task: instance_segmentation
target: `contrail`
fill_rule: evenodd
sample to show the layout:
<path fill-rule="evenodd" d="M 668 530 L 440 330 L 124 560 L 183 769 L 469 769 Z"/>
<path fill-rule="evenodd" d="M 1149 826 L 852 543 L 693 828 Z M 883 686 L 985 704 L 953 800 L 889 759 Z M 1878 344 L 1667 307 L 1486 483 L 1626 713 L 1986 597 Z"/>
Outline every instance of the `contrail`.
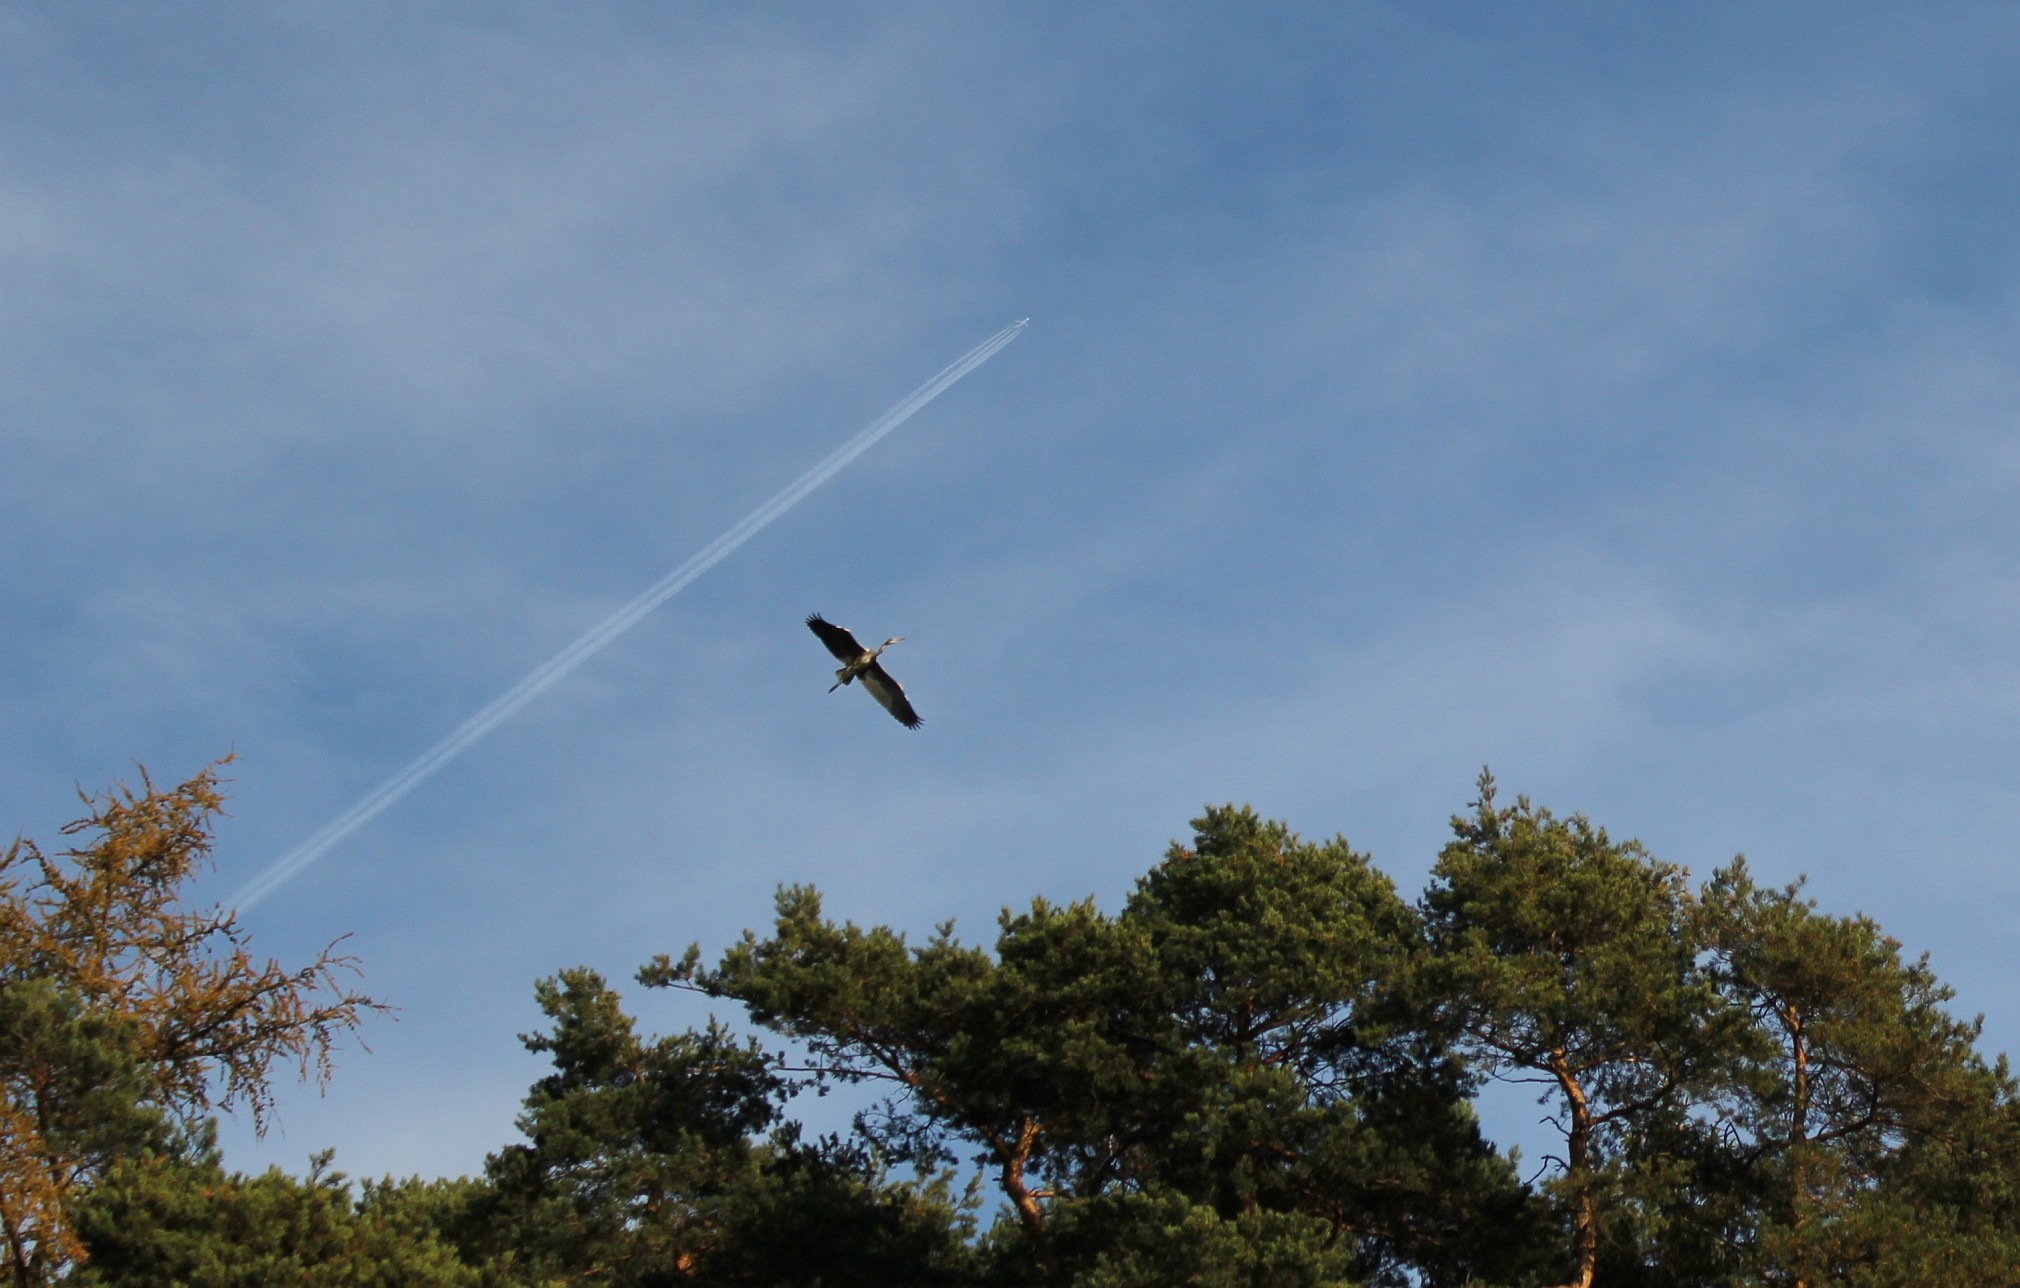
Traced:
<path fill-rule="evenodd" d="M 1030 321 L 1027 317 L 999 331 L 928 380 L 831 454 L 706 547 L 574 641 L 291 852 L 281 857 L 239 891 L 231 904 L 241 911 L 251 908 L 420 784 L 536 697 L 555 684 L 788 510 L 1017 337 Z"/>

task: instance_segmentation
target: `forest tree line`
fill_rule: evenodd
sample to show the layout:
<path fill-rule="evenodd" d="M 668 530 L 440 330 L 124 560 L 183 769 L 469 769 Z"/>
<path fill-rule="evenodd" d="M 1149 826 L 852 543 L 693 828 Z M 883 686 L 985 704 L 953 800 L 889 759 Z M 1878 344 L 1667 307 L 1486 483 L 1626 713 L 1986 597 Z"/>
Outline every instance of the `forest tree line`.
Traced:
<path fill-rule="evenodd" d="M 190 903 L 187 886 L 207 862 L 221 788 L 215 766 L 174 789 L 117 790 L 93 801 L 61 853 L 19 840 L 0 857 L 0 1249 L 13 1285 L 944 1285 L 948 1288 L 1378 1285 L 1657 1286 L 2020 1284 L 2020 1110 L 2004 1057 L 1988 1062 L 1941 982 L 1867 917 L 1825 914 L 1796 886 L 1761 886 L 1738 859 L 1701 881 L 1585 820 L 1498 798 L 1487 776 L 1415 902 L 1342 839 L 1312 843 L 1243 807 L 1210 807 L 1113 913 L 1086 902 L 1005 910 L 989 947 L 833 921 L 812 888 L 783 888 L 771 926 L 706 957 L 698 946 L 645 964 L 637 981 L 734 1003 L 750 1033 L 720 1023 L 663 1037 L 642 1036 L 605 978 L 575 967 L 534 985 L 545 1026 L 524 1040 L 553 1067 L 528 1090 L 517 1131 L 472 1178 L 352 1183 L 319 1154 L 306 1176 L 228 1170 L 216 1145 L 215 1114 L 243 1110 L 264 1125 L 282 1071 L 327 1079 L 333 1047 L 377 1008 L 335 945 L 302 967 L 256 960 L 230 910 Z M 1513 1159 L 1482 1136 L 1471 1098 L 1489 1080 L 1522 1082 L 1539 1096 L 1555 1139 L 1546 1159 Z M 790 1114 L 794 1095 L 828 1083 L 867 1084 L 887 1094 L 845 1132 L 809 1139 Z"/>

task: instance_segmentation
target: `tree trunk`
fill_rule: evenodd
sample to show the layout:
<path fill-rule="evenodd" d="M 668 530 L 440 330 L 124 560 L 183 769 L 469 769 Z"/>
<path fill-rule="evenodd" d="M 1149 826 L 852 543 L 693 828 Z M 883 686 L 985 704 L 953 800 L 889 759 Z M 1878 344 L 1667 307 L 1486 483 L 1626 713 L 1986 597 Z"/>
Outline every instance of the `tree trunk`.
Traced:
<path fill-rule="evenodd" d="M 1802 1014 L 1792 1005 L 1784 1005 L 1781 1017 L 1790 1039 L 1793 1069 L 1793 1103 L 1791 1111 L 1790 1144 L 1794 1156 L 1790 1176 L 1791 1227 L 1796 1235 L 1796 1247 L 1804 1248 L 1802 1235 L 1809 1215 L 1806 1145 L 1807 1141 L 1807 1119 L 1810 1107 L 1809 1053 Z M 1793 1282 L 1793 1288 L 1811 1288 L 1808 1279 L 1799 1273 Z"/>
<path fill-rule="evenodd" d="M 1039 1125 L 1035 1119 L 1026 1116 L 1020 1126 L 1016 1143 L 1012 1149 L 1003 1152 L 1002 1186 L 1050 1278 L 1058 1279 L 1058 1268 L 1051 1252 L 1043 1209 L 1036 1194 L 1025 1184 L 1024 1171 L 1039 1134 Z"/>
<path fill-rule="evenodd" d="M 1564 1288 L 1592 1288 L 1595 1279 L 1599 1245 L 1596 1208 L 1588 1180 L 1592 1119 L 1589 1103 L 1570 1066 L 1562 1048 L 1550 1052 L 1549 1067 L 1556 1078 L 1569 1107 L 1569 1125 L 1567 1133 L 1567 1178 L 1574 1189 L 1574 1251 L 1576 1259 L 1573 1277 Z"/>

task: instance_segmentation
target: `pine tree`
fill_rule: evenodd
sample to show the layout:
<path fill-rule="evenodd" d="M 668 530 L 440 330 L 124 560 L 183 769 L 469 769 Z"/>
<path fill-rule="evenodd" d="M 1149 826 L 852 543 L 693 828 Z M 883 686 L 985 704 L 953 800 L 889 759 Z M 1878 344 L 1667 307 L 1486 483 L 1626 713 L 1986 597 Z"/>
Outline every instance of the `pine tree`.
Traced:
<path fill-rule="evenodd" d="M 892 1096 L 859 1125 L 887 1156 L 940 1164 L 969 1156 L 997 1185 L 1010 1214 L 992 1243 L 1013 1280 L 1167 1283 L 1169 1269 L 1213 1249 L 1239 1248 L 1220 1282 L 1460 1281 L 1489 1272 L 1514 1277 L 1537 1244 L 1533 1210 L 1508 1168 L 1481 1139 L 1464 1097 L 1462 1072 L 1394 989 L 1422 945 L 1415 915 L 1389 882 L 1341 840 L 1314 846 L 1245 809 L 1223 808 L 1198 819 L 1192 846 L 1174 846 L 1118 915 L 1040 900 L 1001 919 L 993 954 L 958 943 L 949 924 L 915 948 L 894 930 L 828 922 L 813 890 L 782 890 L 773 934 L 747 937 L 706 970 L 697 951 L 649 966 L 643 978 L 743 1002 L 755 1022 L 806 1045 L 816 1076 L 884 1085 Z"/>
<path fill-rule="evenodd" d="M 1489 1076 L 1542 1086 L 1565 1142 L 1551 1189 L 1563 1206 L 1570 1228 L 1569 1285 L 1592 1288 L 1607 1252 L 1623 1272 L 1638 1267 L 1649 1220 L 1671 1205 L 1676 1180 L 1663 1146 L 1679 1134 L 1697 1084 L 1715 1076 L 1736 1021 L 1697 968 L 1692 896 L 1683 869 L 1654 860 L 1634 842 L 1617 843 L 1582 817 L 1560 819 L 1520 798 L 1514 808 L 1496 809 L 1492 777 L 1483 774 L 1474 816 L 1453 819 L 1456 838 L 1441 852 L 1424 903 L 1432 953 L 1424 975 L 1430 995 L 1466 1053 Z"/>
<path fill-rule="evenodd" d="M 127 1156 L 113 1163 L 72 1208 L 78 1235 L 89 1256 L 64 1282 L 77 1288 L 158 1288 L 162 1285 L 199 1285 L 203 1288 L 264 1288 L 284 1284 L 307 1288 L 471 1288 L 496 1280 L 493 1268 L 466 1264 L 458 1247 L 444 1236 L 475 1196 L 467 1180 L 367 1182 L 355 1191 L 344 1174 L 329 1169 L 330 1153 L 316 1155 L 302 1179 L 273 1168 L 257 1176 L 226 1172 L 206 1139 L 189 1153 Z"/>
<path fill-rule="evenodd" d="M 1933 1282 L 1994 1285 L 2020 1283 L 2020 1109 L 2003 1060 L 1989 1066 L 1975 1050 L 1980 1024 L 1956 1020 L 1944 1007 L 1952 997 L 1923 960 L 1903 961 L 1899 945 L 1866 916 L 1825 916 L 1795 885 L 1759 887 L 1743 860 L 1736 860 L 1706 883 L 1699 906 L 1713 977 L 1728 1002 L 1751 1016 L 1754 1033 L 1716 1106 L 1721 1184 L 1705 1184 L 1704 1204 L 1723 1204 L 1737 1214 L 1726 1242 L 1745 1251 L 1763 1281 L 1807 1288 L 1825 1284 Z"/>
<path fill-rule="evenodd" d="M 535 993 L 553 1028 L 523 1038 L 530 1050 L 551 1054 L 556 1068 L 533 1087 L 518 1124 L 528 1140 L 495 1153 L 486 1164 L 488 1190 L 455 1231 L 473 1260 L 504 1266 L 515 1283 L 590 1282 L 614 1285 L 688 1284 L 718 1288 L 918 1284 L 921 1288 L 965 1282 L 970 1259 L 959 1218 L 938 1186 L 891 1182 L 867 1151 L 837 1142 L 803 1143 L 778 1112 L 790 1088 L 774 1057 L 714 1026 L 649 1042 L 639 1038 L 616 993 L 593 971 L 577 968 L 540 983 Z"/>

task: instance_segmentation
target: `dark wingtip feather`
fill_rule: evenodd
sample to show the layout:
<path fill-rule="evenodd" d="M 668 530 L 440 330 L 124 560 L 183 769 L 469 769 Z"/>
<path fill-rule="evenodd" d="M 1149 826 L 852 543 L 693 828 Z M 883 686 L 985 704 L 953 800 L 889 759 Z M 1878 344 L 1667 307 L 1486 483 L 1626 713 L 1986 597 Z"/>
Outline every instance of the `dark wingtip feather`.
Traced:
<path fill-rule="evenodd" d="M 864 651 L 848 629 L 829 622 L 816 612 L 809 615 L 806 620 L 806 625 L 839 661 L 852 662 Z"/>

